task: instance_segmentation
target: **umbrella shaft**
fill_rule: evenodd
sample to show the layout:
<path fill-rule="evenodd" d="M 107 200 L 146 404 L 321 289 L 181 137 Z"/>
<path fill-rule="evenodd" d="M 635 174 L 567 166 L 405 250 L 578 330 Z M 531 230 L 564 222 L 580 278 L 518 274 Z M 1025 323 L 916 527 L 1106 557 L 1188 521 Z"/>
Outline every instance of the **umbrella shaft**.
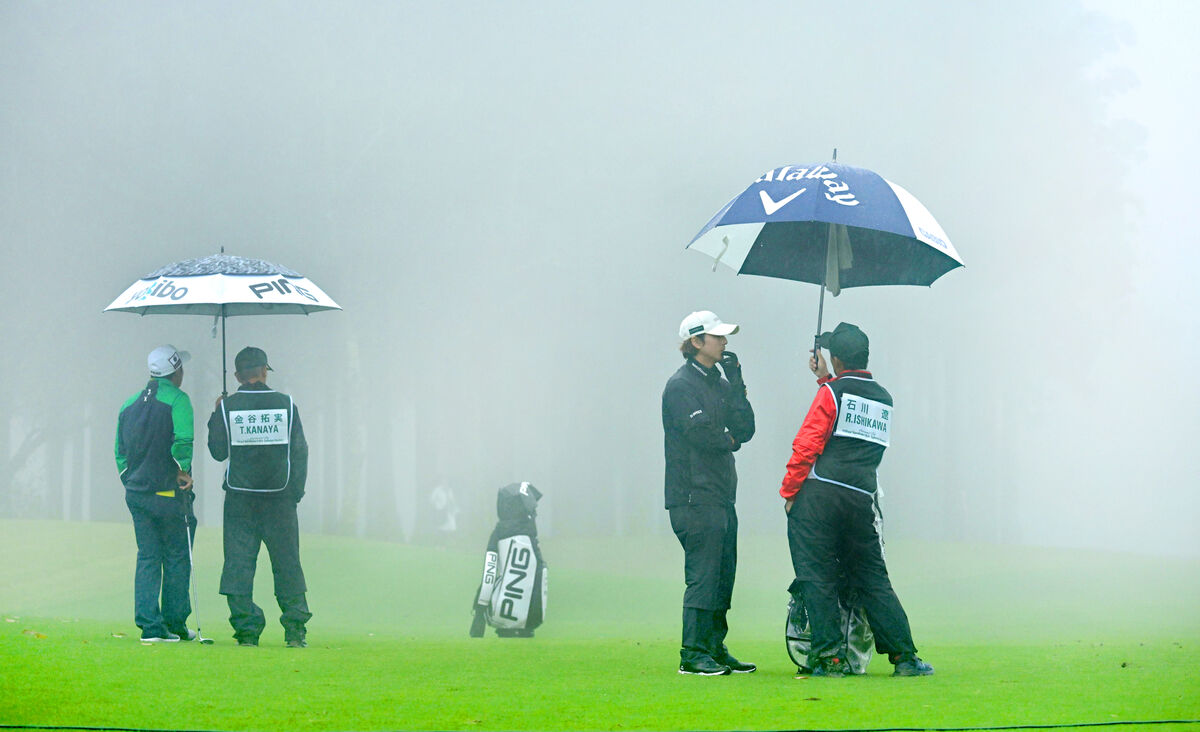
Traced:
<path fill-rule="evenodd" d="M 822 331 L 823 311 L 825 288 L 824 283 L 821 288 L 820 300 L 819 301 L 818 322 L 814 341 L 813 356 L 816 358 L 819 338 Z"/>
<path fill-rule="evenodd" d="M 226 333 L 225 328 L 226 322 L 225 309 L 222 305 L 221 322 L 222 346 L 222 396 L 227 396 L 227 366 L 226 343 Z"/>
<path fill-rule="evenodd" d="M 814 339 L 813 357 L 816 358 L 818 354 L 819 338 L 822 331 L 824 296 L 827 288 L 828 268 L 828 264 L 824 269 L 820 291 L 818 318 L 816 333 Z M 825 260 L 827 263 L 830 247 L 829 236 L 827 234 L 826 241 L 826 255 Z M 832 230 L 832 225 L 829 225 L 830 231 Z"/>

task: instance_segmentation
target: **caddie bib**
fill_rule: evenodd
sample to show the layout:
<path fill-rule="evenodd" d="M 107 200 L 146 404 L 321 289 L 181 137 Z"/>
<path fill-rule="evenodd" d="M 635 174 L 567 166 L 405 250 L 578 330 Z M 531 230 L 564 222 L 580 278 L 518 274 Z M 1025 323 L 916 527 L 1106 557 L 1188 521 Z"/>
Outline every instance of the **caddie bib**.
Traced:
<path fill-rule="evenodd" d="M 873 495 L 878 488 L 877 469 L 889 444 L 894 413 L 892 397 L 886 390 L 871 378 L 865 375 L 844 375 L 822 386 L 832 392 L 837 408 L 834 430 L 823 451 L 810 470 L 809 477 Z"/>

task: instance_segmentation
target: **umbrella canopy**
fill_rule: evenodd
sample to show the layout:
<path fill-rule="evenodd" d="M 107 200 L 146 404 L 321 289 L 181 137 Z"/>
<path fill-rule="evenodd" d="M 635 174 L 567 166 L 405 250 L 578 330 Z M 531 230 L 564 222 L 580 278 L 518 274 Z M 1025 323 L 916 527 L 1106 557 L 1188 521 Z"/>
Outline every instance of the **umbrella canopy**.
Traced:
<path fill-rule="evenodd" d="M 227 380 L 225 321 L 228 316 L 245 315 L 299 314 L 341 309 L 328 295 L 308 279 L 285 267 L 265 261 L 221 253 L 172 263 L 146 275 L 131 285 L 104 310 L 139 314 L 187 314 L 212 316 L 221 319 L 223 394 Z"/>
<path fill-rule="evenodd" d="M 222 254 L 172 263 L 146 275 L 125 290 L 105 310 L 140 314 L 189 314 L 223 316 L 276 314 L 305 314 L 326 310 L 341 310 L 339 306 L 317 286 L 308 279 L 285 267 L 261 260 Z"/>
<path fill-rule="evenodd" d="M 929 285 L 948 271 L 964 264 L 951 242 L 929 211 L 907 191 L 870 170 L 834 163 L 789 165 L 767 171 L 724 207 L 700 230 L 687 247 L 707 254 L 741 274 L 760 275 L 826 285 L 835 294 L 843 288 L 879 285 Z"/>

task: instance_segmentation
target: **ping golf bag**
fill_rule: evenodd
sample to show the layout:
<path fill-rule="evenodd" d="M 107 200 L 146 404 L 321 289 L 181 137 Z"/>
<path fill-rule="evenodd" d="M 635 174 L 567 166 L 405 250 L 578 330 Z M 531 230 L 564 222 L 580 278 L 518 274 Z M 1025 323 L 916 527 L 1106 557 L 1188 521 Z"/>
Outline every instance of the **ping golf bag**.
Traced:
<path fill-rule="evenodd" d="M 483 637 L 485 625 L 494 627 L 499 637 L 532 637 L 536 628 L 544 621 L 547 595 L 547 569 L 538 545 L 535 519 L 537 502 L 543 494 L 527 482 L 506 485 L 499 490 L 497 501 L 498 522 L 491 535 L 485 556 L 482 579 L 475 599 L 473 620 L 470 631 L 470 637 Z"/>
<path fill-rule="evenodd" d="M 874 637 L 863 609 L 858 603 L 854 591 L 839 591 L 839 607 L 841 615 L 841 630 L 846 652 L 846 661 L 852 674 L 865 674 L 873 653 Z M 813 667 L 808 658 L 811 647 L 811 634 L 807 615 L 798 581 L 794 581 L 789 588 L 788 614 L 785 629 L 785 642 L 789 656 L 798 668 L 799 673 L 810 673 Z"/>

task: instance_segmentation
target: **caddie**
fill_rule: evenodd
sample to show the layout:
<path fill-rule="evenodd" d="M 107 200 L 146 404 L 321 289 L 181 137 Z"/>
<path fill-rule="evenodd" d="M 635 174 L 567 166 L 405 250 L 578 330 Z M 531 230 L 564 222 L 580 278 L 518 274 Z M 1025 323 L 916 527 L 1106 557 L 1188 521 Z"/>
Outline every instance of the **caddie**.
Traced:
<path fill-rule="evenodd" d="M 264 543 L 269 553 L 274 579 L 274 589 L 288 648 L 306 648 L 306 624 L 312 616 L 307 606 L 305 577 L 300 563 L 297 505 L 305 493 L 308 452 L 298 410 L 291 396 L 271 389 L 266 382 L 269 365 L 266 353 L 258 347 L 244 347 L 235 358 L 235 375 L 240 385 L 236 393 L 219 399 L 208 421 L 208 448 L 215 461 L 228 460 L 223 486 L 225 493 L 223 520 L 224 563 L 219 592 L 227 597 L 234 636 L 240 646 L 257 646 L 265 624 L 264 611 L 252 601 L 253 584 L 259 548 Z"/>
<path fill-rule="evenodd" d="M 867 372 L 870 345 L 867 336 L 855 325 L 841 322 L 833 331 L 820 334 L 817 345 L 830 351 L 834 372 L 831 376 L 819 348 L 810 359 L 809 368 L 818 378 L 819 390 L 794 440 L 793 453 L 779 492 L 786 504 L 789 544 L 798 587 L 802 595 L 811 628 L 810 664 L 814 676 L 840 677 L 849 672 L 839 599 L 839 571 L 844 572 L 844 584 L 856 593 L 874 634 L 876 651 L 887 655 L 895 667 L 894 676 L 920 676 L 933 674 L 933 667 L 917 657 L 908 619 L 888 577 L 878 528 L 875 499 L 878 486 L 877 469 L 890 442 L 893 396 Z"/>

